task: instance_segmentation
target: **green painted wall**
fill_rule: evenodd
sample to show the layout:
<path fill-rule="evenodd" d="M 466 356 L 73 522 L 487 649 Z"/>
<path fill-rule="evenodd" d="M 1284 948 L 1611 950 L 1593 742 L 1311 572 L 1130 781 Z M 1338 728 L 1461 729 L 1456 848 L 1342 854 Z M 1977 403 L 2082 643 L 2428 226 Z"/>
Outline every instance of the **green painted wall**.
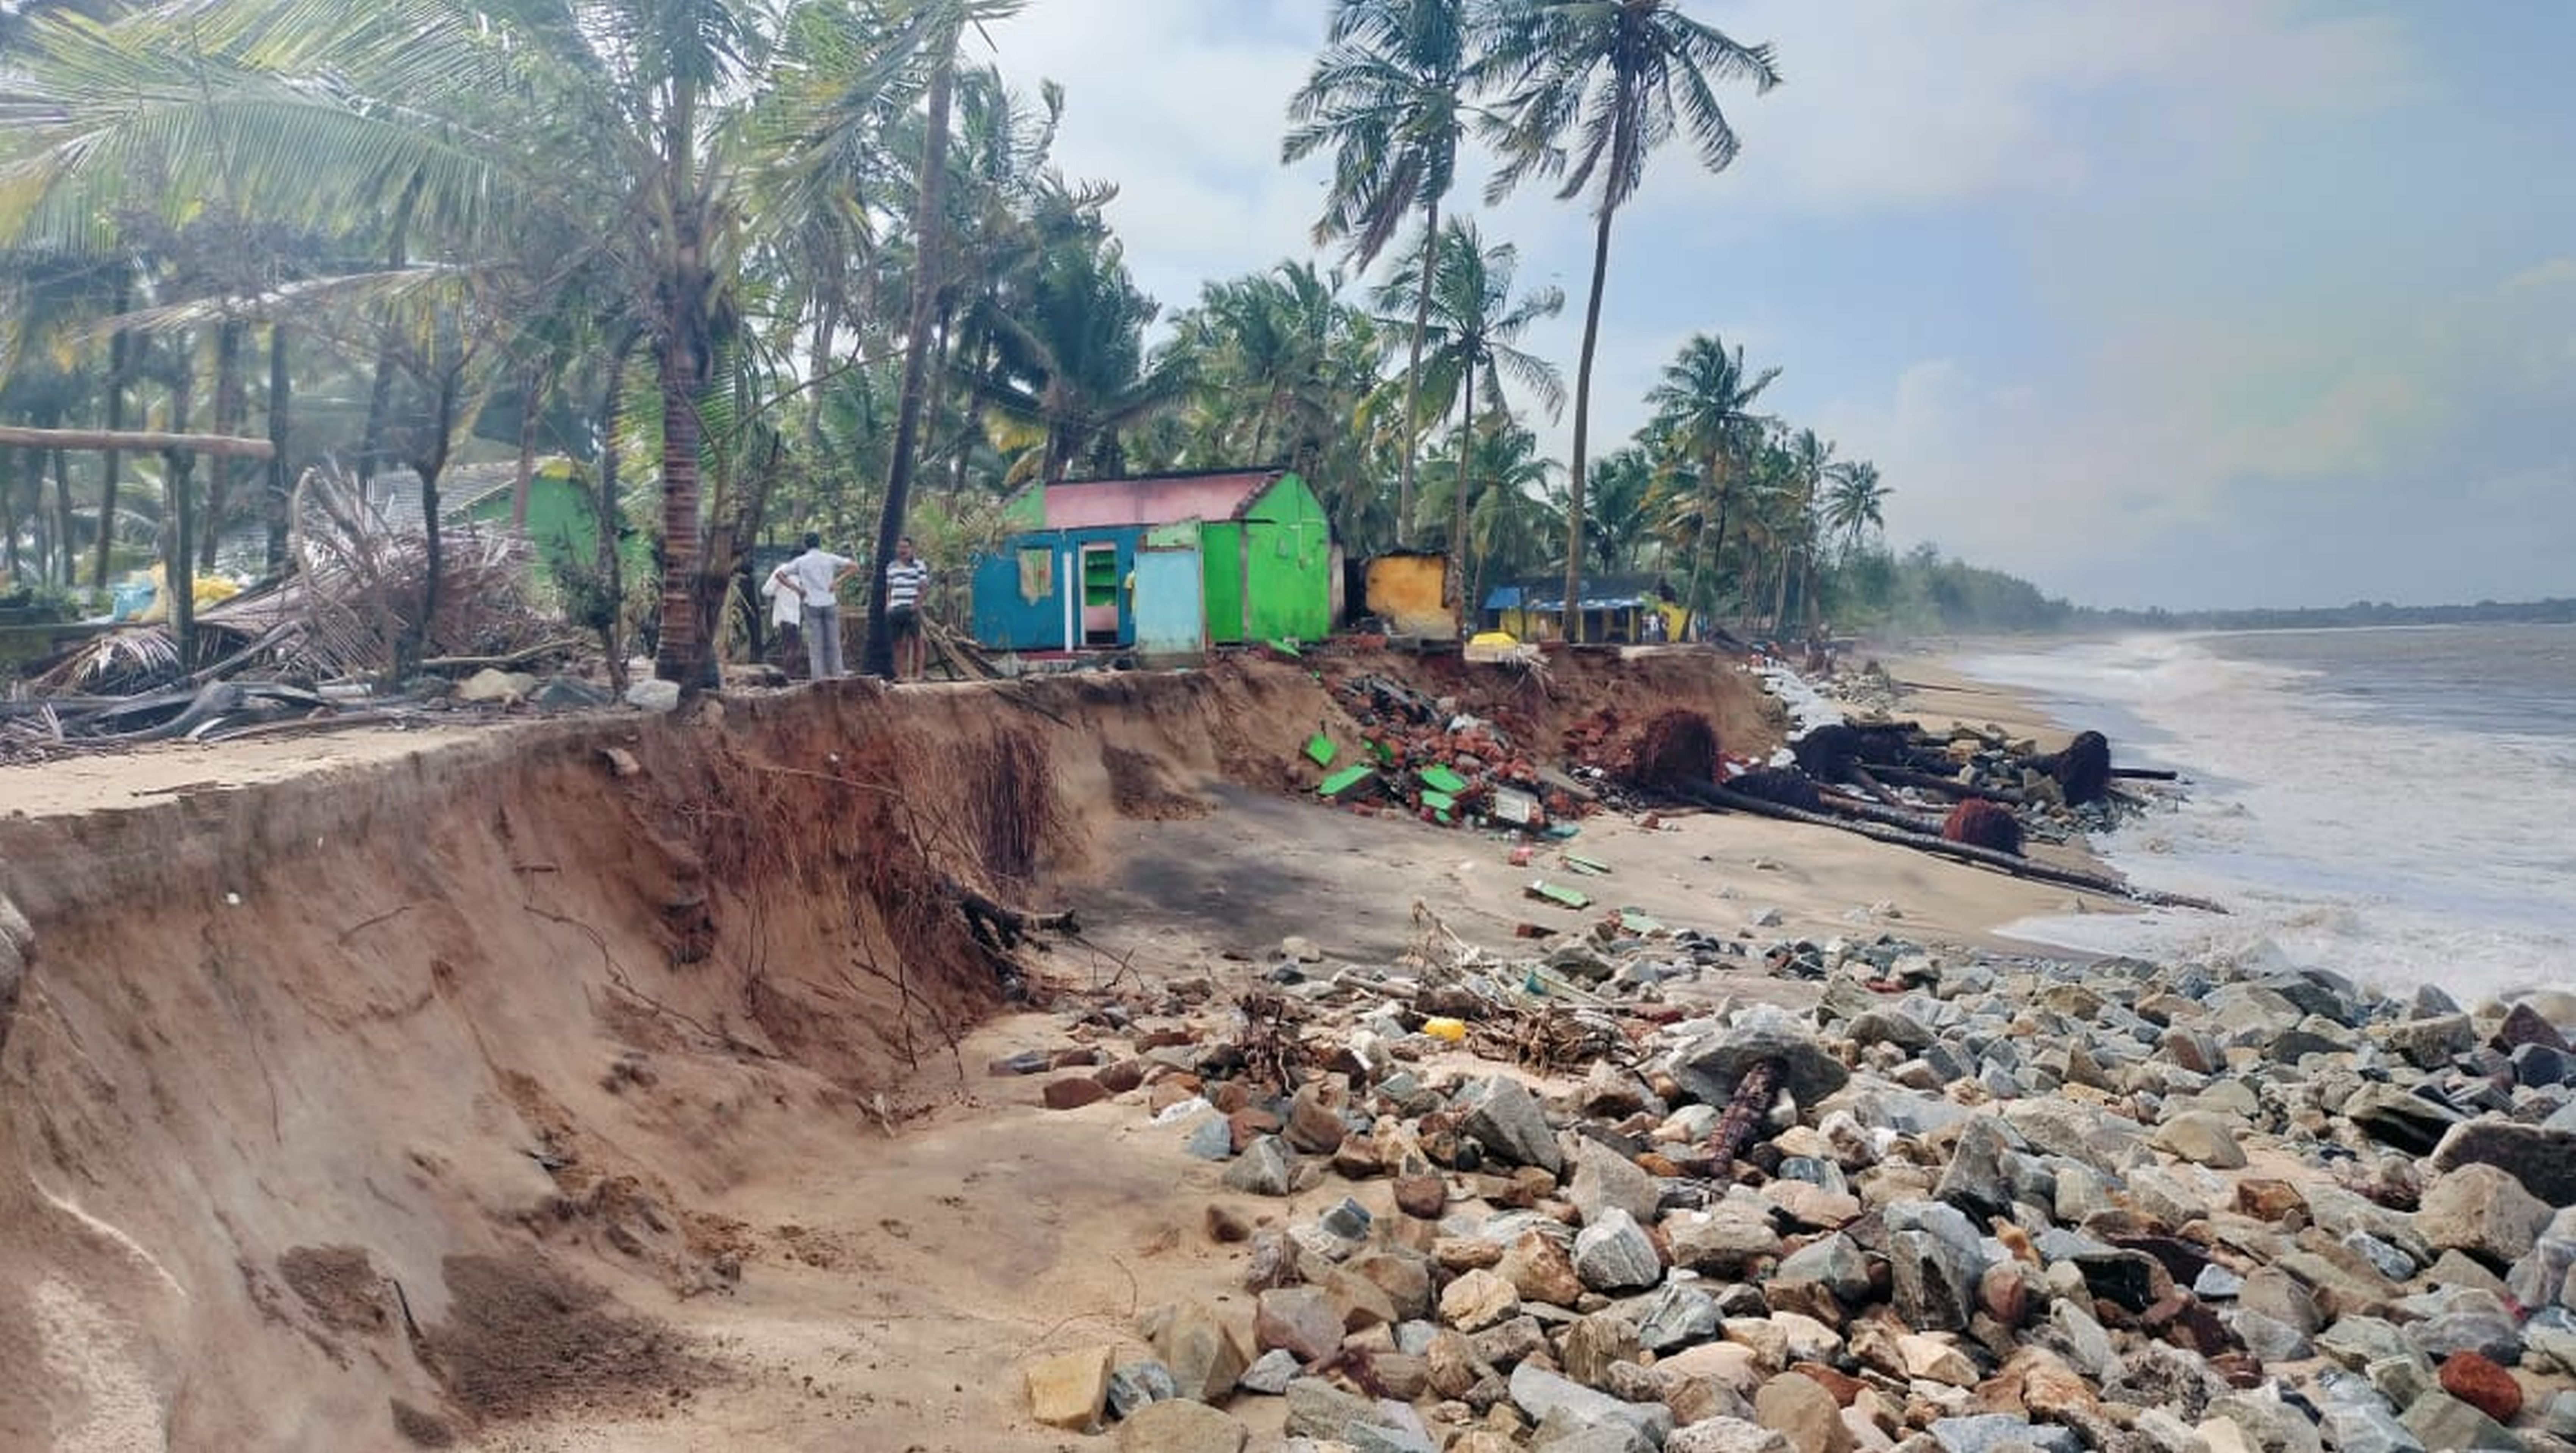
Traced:
<path fill-rule="evenodd" d="M 1245 587 L 1250 604 L 1250 632 L 1254 639 L 1320 640 L 1331 634 L 1331 528 L 1320 502 L 1299 475 L 1283 474 L 1247 511 Z"/>
<path fill-rule="evenodd" d="M 1234 522 L 1208 523 L 1202 527 L 1202 553 L 1206 616 L 1211 641 L 1221 644 L 1239 644 L 1246 639 L 1244 631 L 1242 547 L 1245 527 Z"/>

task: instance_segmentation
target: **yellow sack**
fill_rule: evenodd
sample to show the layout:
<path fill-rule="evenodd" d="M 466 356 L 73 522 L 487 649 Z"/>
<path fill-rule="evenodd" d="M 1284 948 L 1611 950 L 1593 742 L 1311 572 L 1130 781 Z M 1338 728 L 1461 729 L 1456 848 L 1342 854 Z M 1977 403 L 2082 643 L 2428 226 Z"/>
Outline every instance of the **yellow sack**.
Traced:
<path fill-rule="evenodd" d="M 200 609 L 227 600 L 240 593 L 242 587 L 236 582 L 220 575 L 206 574 L 194 577 L 192 584 L 192 600 L 195 608 Z M 156 563 L 149 572 L 152 589 L 151 603 L 133 619 L 140 624 L 166 623 L 169 619 L 169 607 L 166 565 Z"/>

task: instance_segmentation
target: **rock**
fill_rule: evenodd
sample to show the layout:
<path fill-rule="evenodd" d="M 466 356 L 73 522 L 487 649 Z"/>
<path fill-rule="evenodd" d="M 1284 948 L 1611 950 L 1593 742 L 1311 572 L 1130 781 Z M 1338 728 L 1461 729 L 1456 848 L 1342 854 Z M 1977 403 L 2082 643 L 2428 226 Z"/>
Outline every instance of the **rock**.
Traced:
<path fill-rule="evenodd" d="M 1565 1415 L 1552 1415 L 1532 1431 L 1530 1446 L 1532 1453 L 1656 1453 L 1654 1444 L 1632 1428 L 1621 1425 L 1584 1425 Z"/>
<path fill-rule="evenodd" d="M 1849 1237 L 1838 1232 L 1815 1240 L 1779 1261 L 1766 1285 L 1774 1294 L 1785 1285 L 1817 1283 L 1845 1306 L 1859 1306 L 1870 1296 L 1871 1284 L 1867 1259 Z M 1680 1257 L 1681 1237 L 1674 1235 L 1676 1258 Z M 1674 1217 L 1665 1224 L 1669 1235 L 1671 1228 Z"/>
<path fill-rule="evenodd" d="M 2323 1322 L 2312 1294 L 2293 1277 L 2273 1265 L 2259 1268 L 2244 1277 L 2236 1295 L 2241 1306 L 2293 1327 L 2303 1334 L 2315 1333 Z"/>
<path fill-rule="evenodd" d="M 1148 1359 L 1122 1364 L 1113 1370 L 1109 1381 L 1107 1407 L 1113 1417 L 1124 1418 L 1136 1410 L 1153 1402 L 1173 1400 L 1180 1396 L 1176 1380 L 1170 1370 L 1158 1361 Z"/>
<path fill-rule="evenodd" d="M 2552 1218 L 2549 1206 L 2531 1194 L 2508 1172 L 2491 1164 L 2475 1163 L 2442 1174 L 2424 1193 L 2413 1219 L 2414 1228 L 2433 1246 L 2465 1250 L 2500 1266 L 2509 1264 L 2530 1253 L 2539 1235 Z"/>
<path fill-rule="evenodd" d="M 2036 1449 L 2049 1453 L 2084 1453 L 2085 1444 L 2068 1428 L 2034 1423 L 2004 1413 L 1937 1418 L 1928 1430 L 1940 1453 L 2003 1453 L 2007 1450 Z"/>
<path fill-rule="evenodd" d="M 1512 1283 L 1493 1271 L 1469 1270 L 1452 1281 L 1441 1293 L 1439 1304 L 1441 1321 L 1460 1331 L 1471 1333 L 1498 1325 L 1520 1314 L 1521 1300 Z"/>
<path fill-rule="evenodd" d="M 1696 1422 L 1677 1429 L 1664 1445 L 1664 1453 L 1797 1453 L 1797 1446 L 1786 1435 L 1757 1423 L 1730 1417 L 1719 1417 Z"/>
<path fill-rule="evenodd" d="M 2460 1351 L 2443 1360 L 2437 1377 L 2441 1389 L 2499 1422 L 2509 1423 L 2521 1410 L 2524 1399 L 2520 1385 L 2508 1370 L 2475 1351 Z"/>
<path fill-rule="evenodd" d="M 2519 1450 L 2524 1446 L 2514 1433 L 2471 1405 L 2436 1389 L 2423 1395 L 2404 1411 L 2398 1420 L 2429 1449 L 2450 1450 L 2480 1449 Z"/>
<path fill-rule="evenodd" d="M 1893 1298 L 1898 1314 L 1909 1326 L 1922 1330 L 1964 1330 L 1976 1311 L 1976 1294 L 1987 1261 L 1976 1232 L 1957 1208 L 1934 1202 L 1900 1202 L 1885 1208 Z"/>
<path fill-rule="evenodd" d="M 1185 1400 L 1153 1403 L 1134 1412 L 1119 1424 L 1117 1443 L 1118 1453 L 1242 1453 L 1251 1436 L 1246 1426 L 1231 1416 L 1205 1404 Z"/>
<path fill-rule="evenodd" d="M 2424 1453 L 2424 1445 L 2393 1414 L 2379 1406 L 2346 1404 L 2328 1408 L 2319 1422 L 2326 1444 L 2341 1453 Z"/>
<path fill-rule="evenodd" d="M 1192 1302 L 1170 1308 L 1149 1319 L 1147 1335 L 1157 1357 L 1171 1372 L 1181 1397 L 1209 1403 L 1223 1403 L 1246 1372 L 1248 1358 L 1233 1329 L 1205 1304 Z"/>
<path fill-rule="evenodd" d="M 1660 1446 L 1675 1426 L 1670 1409 L 1658 1403 L 1629 1403 L 1581 1385 L 1526 1361 L 1514 1368 L 1509 1381 L 1509 1395 L 1514 1405 L 1533 1420 L 1542 1422 L 1554 1416 L 1579 1426 L 1621 1424 L 1643 1435 L 1651 1446 Z"/>
<path fill-rule="evenodd" d="M 1617 1152 L 1587 1137 L 1578 1139 L 1568 1196 L 1586 1226 L 1596 1223 L 1606 1209 L 1618 1208 L 1640 1223 L 1654 1220 L 1661 1194 L 1653 1178 Z"/>
<path fill-rule="evenodd" d="M 2535 1197 L 2552 1207 L 2576 1206 L 2576 1131 L 2521 1124 L 2490 1118 L 2463 1123 L 2448 1131 L 2430 1155 L 2435 1169 L 2450 1172 L 2471 1164 L 2489 1164 L 2507 1172 Z"/>
<path fill-rule="evenodd" d="M 1523 1301 L 1571 1307 L 1583 1296 L 1583 1285 L 1565 1245 L 1546 1233 L 1535 1229 L 1520 1234 L 1503 1252 L 1494 1270 L 1509 1283 Z"/>
<path fill-rule="evenodd" d="M 2011 1183 L 2005 1169 L 2005 1159 L 2021 1147 L 2023 1138 L 1998 1116 L 1983 1115 L 1969 1121 L 1961 1133 L 1950 1162 L 1933 1194 L 1978 1218 L 2009 1214 L 2012 1207 Z"/>
<path fill-rule="evenodd" d="M 1393 1418 L 1375 1402 L 1346 1392 L 1320 1378 L 1300 1377 L 1289 1384 L 1286 1392 L 1287 1412 L 1283 1431 L 1290 1437 L 1307 1437 L 1345 1442 L 1353 1425 L 1384 1427 L 1393 1424 Z"/>
<path fill-rule="evenodd" d="M 1384 1293 L 1397 1321 L 1414 1321 L 1428 1316 L 1434 1306 L 1432 1269 L 1428 1260 L 1419 1254 L 1398 1250 L 1365 1253 L 1352 1259 L 1345 1269 L 1374 1285 Z"/>
<path fill-rule="evenodd" d="M 1499 1074 L 1481 1082 L 1468 1093 L 1463 1128 L 1495 1156 L 1510 1163 L 1541 1168 L 1555 1175 L 1563 1171 L 1563 1160 L 1557 1139 L 1536 1099 L 1516 1080 Z"/>
<path fill-rule="evenodd" d="M 2187 1112 L 2168 1119 L 2155 1129 L 2153 1143 L 2179 1157 L 2197 1164 L 2220 1170 L 2244 1168 L 2248 1162 L 2232 1127 L 2216 1115 L 2198 1112 Z"/>
<path fill-rule="evenodd" d="M 2266 1221 L 2279 1221 L 2293 1211 L 2305 1209 L 2306 1201 L 2298 1187 L 2288 1181 L 2266 1178 L 2249 1178 L 2236 1182 L 2236 1204 L 2239 1211 Z"/>
<path fill-rule="evenodd" d="M 1084 1433 L 1098 1425 L 1106 1405 L 1114 1348 L 1094 1346 L 1045 1357 L 1027 1366 L 1025 1376 L 1032 1417 L 1041 1424 Z"/>
<path fill-rule="evenodd" d="M 1765 1381 L 1753 1400 L 1759 1424 L 1783 1435 L 1798 1453 L 1848 1453 L 1854 1446 L 1851 1430 L 1843 1423 L 1836 1400 L 1818 1382 L 1800 1373 L 1783 1373 Z"/>
<path fill-rule="evenodd" d="M 1044 1103 L 1051 1110 L 1071 1110 L 1097 1103 L 1109 1097 L 1110 1091 L 1091 1076 L 1071 1076 L 1048 1082 L 1042 1092 Z"/>
<path fill-rule="evenodd" d="M 1849 1080 L 1849 1070 L 1825 1050 L 1800 1021 L 1782 1011 L 1755 1017 L 1756 1011 L 1745 1011 L 1745 1017 L 1728 1028 L 1700 1038 L 1676 1053 L 1672 1073 L 1683 1088 L 1702 1103 L 1720 1106 L 1730 1103 L 1746 1071 L 1763 1062 L 1778 1060 L 1787 1071 L 1782 1089 L 1802 1107 L 1809 1106 L 1842 1088 Z"/>
<path fill-rule="evenodd" d="M 1295 1354 L 1283 1349 L 1273 1349 L 1262 1354 L 1240 1378 L 1238 1385 L 1243 1390 L 1258 1394 L 1273 1396 L 1283 1395 L 1289 1385 L 1302 1372 L 1302 1364 Z"/>
<path fill-rule="evenodd" d="M 1276 1136 L 1265 1135 L 1252 1140 L 1237 1159 L 1224 1173 L 1223 1182 L 1228 1187 L 1251 1194 L 1273 1197 L 1287 1197 L 1294 1188 L 1294 1166 L 1285 1142 Z"/>
<path fill-rule="evenodd" d="M 1291 1101 L 1284 1134 L 1292 1148 L 1306 1154 L 1329 1155 L 1339 1149 L 1348 1132 L 1348 1126 L 1322 1083 L 1311 1082 L 1299 1088 Z"/>
<path fill-rule="evenodd" d="M 1704 1211 L 1680 1211 L 1665 1219 L 1661 1228 L 1670 1246 L 1675 1264 L 1722 1276 L 1735 1276 L 1757 1258 L 1777 1255 L 1783 1245 L 1766 1208 L 1736 1200 L 1725 1200 Z"/>
<path fill-rule="evenodd" d="M 1662 1279 L 1663 1266 L 1652 1242 L 1628 1211 L 1612 1207 L 1577 1235 L 1571 1257 L 1576 1271 L 1584 1285 L 1598 1291 L 1615 1293 L 1651 1287 Z"/>
<path fill-rule="evenodd" d="M 1344 1438 L 1354 1453 L 1439 1453 L 1439 1449 L 1425 1430 L 1415 1426 L 1392 1425 L 1383 1427 L 1355 1423 L 1348 1428 Z"/>
<path fill-rule="evenodd" d="M 1720 1313 L 1713 1299 L 1695 1286 L 1676 1280 L 1667 1282 L 1652 1295 L 1645 1310 L 1636 1317 L 1639 1341 L 1645 1349 L 1659 1353 L 1715 1337 L 1720 1325 Z"/>
<path fill-rule="evenodd" d="M 2390 1045 L 2418 1068 L 2430 1071 L 2444 1068 L 2457 1056 L 2468 1052 L 2476 1046 L 2476 1035 L 2470 1019 L 2465 1014 L 2451 1013 L 2403 1021 L 2391 1027 L 2387 1035 Z"/>
<path fill-rule="evenodd" d="M 538 679 L 532 674 L 507 672 L 492 668 L 483 668 L 456 686 L 454 694 L 456 700 L 473 703 L 503 703 L 525 699 L 538 687 Z"/>
<path fill-rule="evenodd" d="M 1344 1322 L 1329 1296 L 1319 1287 L 1301 1286 L 1266 1290 L 1259 1294 L 1255 1320 L 1255 1344 L 1260 1350 L 1284 1349 L 1310 1365 L 1339 1350 L 1344 1336 Z"/>
<path fill-rule="evenodd" d="M 1584 1316 L 1567 1328 L 1558 1346 L 1558 1358 L 1565 1373 L 1585 1385 L 1598 1388 L 1606 1385 L 1613 1363 L 1634 1362 L 1643 1349 L 1636 1326 L 1623 1315 L 1611 1311 Z"/>
<path fill-rule="evenodd" d="M 674 712 L 680 704 L 681 694 L 678 683 L 652 678 L 633 681 L 625 694 L 625 702 L 644 711 L 658 714 Z"/>
<path fill-rule="evenodd" d="M 1407 1215 L 1425 1220 L 1436 1220 L 1445 1212 L 1448 1200 L 1448 1188 L 1445 1177 L 1426 1166 L 1400 1173 L 1393 1181 L 1393 1191 L 1399 1210 Z"/>
<path fill-rule="evenodd" d="M 2229 1320 L 2230 1327 L 2249 1352 L 2265 1364 L 2302 1360 L 2314 1354 L 2308 1332 L 2257 1311 L 2239 1308 Z"/>
<path fill-rule="evenodd" d="M 1980 1375 L 1973 1361 L 1956 1346 L 1945 1338 L 1923 1333 L 1905 1332 L 1894 1339 L 1905 1375 L 1963 1388 L 1976 1385 Z"/>
<path fill-rule="evenodd" d="M 1310 939 L 1293 935 L 1282 939 L 1279 948 L 1280 959 L 1289 962 L 1311 964 L 1324 962 L 1325 955 L 1321 948 Z"/>
<path fill-rule="evenodd" d="M 2430 1154 L 2450 1129 L 2465 1122 L 2465 1117 L 2451 1107 L 2388 1085 L 2372 1083 L 2364 1085 L 2343 1103 L 2341 1113 L 2374 1139 L 2414 1155 Z"/>

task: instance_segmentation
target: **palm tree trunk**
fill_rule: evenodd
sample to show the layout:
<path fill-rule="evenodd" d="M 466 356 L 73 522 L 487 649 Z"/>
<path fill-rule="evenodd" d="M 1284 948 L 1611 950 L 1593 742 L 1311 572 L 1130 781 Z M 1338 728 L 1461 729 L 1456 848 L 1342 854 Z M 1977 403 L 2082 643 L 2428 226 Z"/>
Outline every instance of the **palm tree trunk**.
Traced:
<path fill-rule="evenodd" d="M 164 581 L 172 634 L 184 669 L 194 669 L 193 547 L 196 526 L 192 474 L 193 454 L 175 449 L 165 456 L 166 490 L 170 504 L 164 519 L 171 527 L 164 555 Z M 180 369 L 171 400 L 170 423 L 172 433 L 187 432 L 192 402 L 192 351 L 184 334 L 176 341 Z"/>
<path fill-rule="evenodd" d="M 273 324 L 270 333 L 269 384 L 267 399 L 267 427 L 273 451 L 268 464 L 268 497 L 264 514 L 267 528 L 266 567 L 272 575 L 284 568 L 287 554 L 292 488 L 287 445 L 290 425 L 292 388 L 289 367 L 288 334 L 285 324 Z"/>
<path fill-rule="evenodd" d="M 68 467 L 65 451 L 57 447 L 50 453 L 55 486 L 55 500 L 59 534 L 58 549 L 62 584 L 67 589 L 77 582 L 77 563 Z"/>
<path fill-rule="evenodd" d="M 833 510 L 825 512 L 822 437 L 826 382 L 832 365 L 830 356 L 839 326 L 839 292 L 837 288 L 825 290 L 818 310 L 798 447 L 810 495 L 805 505 L 810 513 L 836 518 L 839 489 L 831 489 Z M 832 477 L 837 487 L 837 471 Z"/>
<path fill-rule="evenodd" d="M 1583 339 L 1579 354 L 1567 503 L 1568 533 L 1564 604 L 1565 640 L 1578 644 L 1583 638 L 1581 617 L 1577 607 L 1580 597 L 1590 392 L 1615 208 L 1605 204 L 1598 219 L 1595 253 Z"/>
<path fill-rule="evenodd" d="M 369 396 L 369 405 L 361 436 L 357 472 L 362 486 L 382 466 L 385 433 L 397 363 L 391 343 L 379 350 Z M 402 268 L 407 262 L 407 228 L 425 179 L 417 173 L 409 179 L 392 215 L 386 261 L 389 270 Z M 391 331 L 390 320 L 380 319 L 381 324 Z"/>
<path fill-rule="evenodd" d="M 218 434 L 238 434 L 248 409 L 241 369 L 241 355 L 248 324 L 230 319 L 219 326 L 217 340 L 217 376 L 214 403 L 214 429 Z M 197 556 L 200 570 L 213 571 L 225 519 L 231 500 L 233 459 L 218 454 L 209 459 L 208 505 Z"/>
<path fill-rule="evenodd" d="M 1475 442 L 1474 386 L 1476 370 L 1471 366 L 1465 370 L 1463 401 L 1465 405 L 1460 440 L 1460 452 L 1449 544 L 1458 592 L 1459 639 L 1463 641 L 1472 633 L 1468 628 L 1471 615 L 1470 583 L 1466 578 L 1470 508 L 1471 463 Z"/>
<path fill-rule="evenodd" d="M 658 346 L 662 425 L 662 564 L 656 675 L 692 693 L 702 687 L 707 663 L 699 631 L 696 582 L 702 521 L 700 455 L 702 424 L 698 408 L 704 354 L 699 325 L 692 319 Z"/>
<path fill-rule="evenodd" d="M 108 588 L 121 472 L 121 452 L 111 449 L 104 452 L 99 536 L 96 545 L 93 586 L 102 590 Z M 111 433 L 123 429 L 125 418 L 125 394 L 132 344 L 128 331 L 120 328 L 111 336 L 106 391 L 105 426 Z M 131 270 L 119 267 L 113 306 L 120 317 L 130 308 Z"/>
<path fill-rule="evenodd" d="M 927 131 L 919 181 L 918 235 L 904 370 L 886 489 L 873 561 L 862 669 L 867 674 L 890 679 L 895 673 L 890 620 L 886 612 L 885 571 L 903 534 L 916 443 L 922 415 L 935 310 L 947 140 L 955 59 L 956 36 L 943 37 L 929 83 Z"/>
<path fill-rule="evenodd" d="M 1440 199 L 1435 195 L 1426 202 L 1425 245 L 1406 375 L 1405 404 L 1405 431 L 1401 456 L 1396 542 L 1401 547 L 1410 537 L 1416 462 L 1420 431 L 1418 411 L 1420 370 L 1434 286 L 1438 250 Z M 1462 544 L 1454 551 L 1462 562 L 1466 556 Z"/>
<path fill-rule="evenodd" d="M 621 547 L 622 516 L 619 475 L 622 396 L 627 363 L 639 335 L 630 331 L 618 344 L 610 357 L 600 416 L 601 441 L 599 490 L 596 511 L 595 563 L 606 599 L 603 641 L 612 686 L 621 699 L 629 685 L 623 638 L 624 610 L 623 554 Z"/>

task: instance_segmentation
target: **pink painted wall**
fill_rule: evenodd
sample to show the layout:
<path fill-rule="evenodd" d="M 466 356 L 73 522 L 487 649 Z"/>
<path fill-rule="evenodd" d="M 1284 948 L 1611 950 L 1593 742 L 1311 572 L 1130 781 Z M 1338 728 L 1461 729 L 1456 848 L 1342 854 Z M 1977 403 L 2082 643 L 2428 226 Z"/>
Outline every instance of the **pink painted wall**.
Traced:
<path fill-rule="evenodd" d="M 1269 483 L 1271 476 L 1260 472 L 1178 479 L 1064 483 L 1044 489 L 1045 528 L 1058 529 L 1165 523 L 1187 519 L 1222 520 L 1231 519 L 1246 501 Z"/>

